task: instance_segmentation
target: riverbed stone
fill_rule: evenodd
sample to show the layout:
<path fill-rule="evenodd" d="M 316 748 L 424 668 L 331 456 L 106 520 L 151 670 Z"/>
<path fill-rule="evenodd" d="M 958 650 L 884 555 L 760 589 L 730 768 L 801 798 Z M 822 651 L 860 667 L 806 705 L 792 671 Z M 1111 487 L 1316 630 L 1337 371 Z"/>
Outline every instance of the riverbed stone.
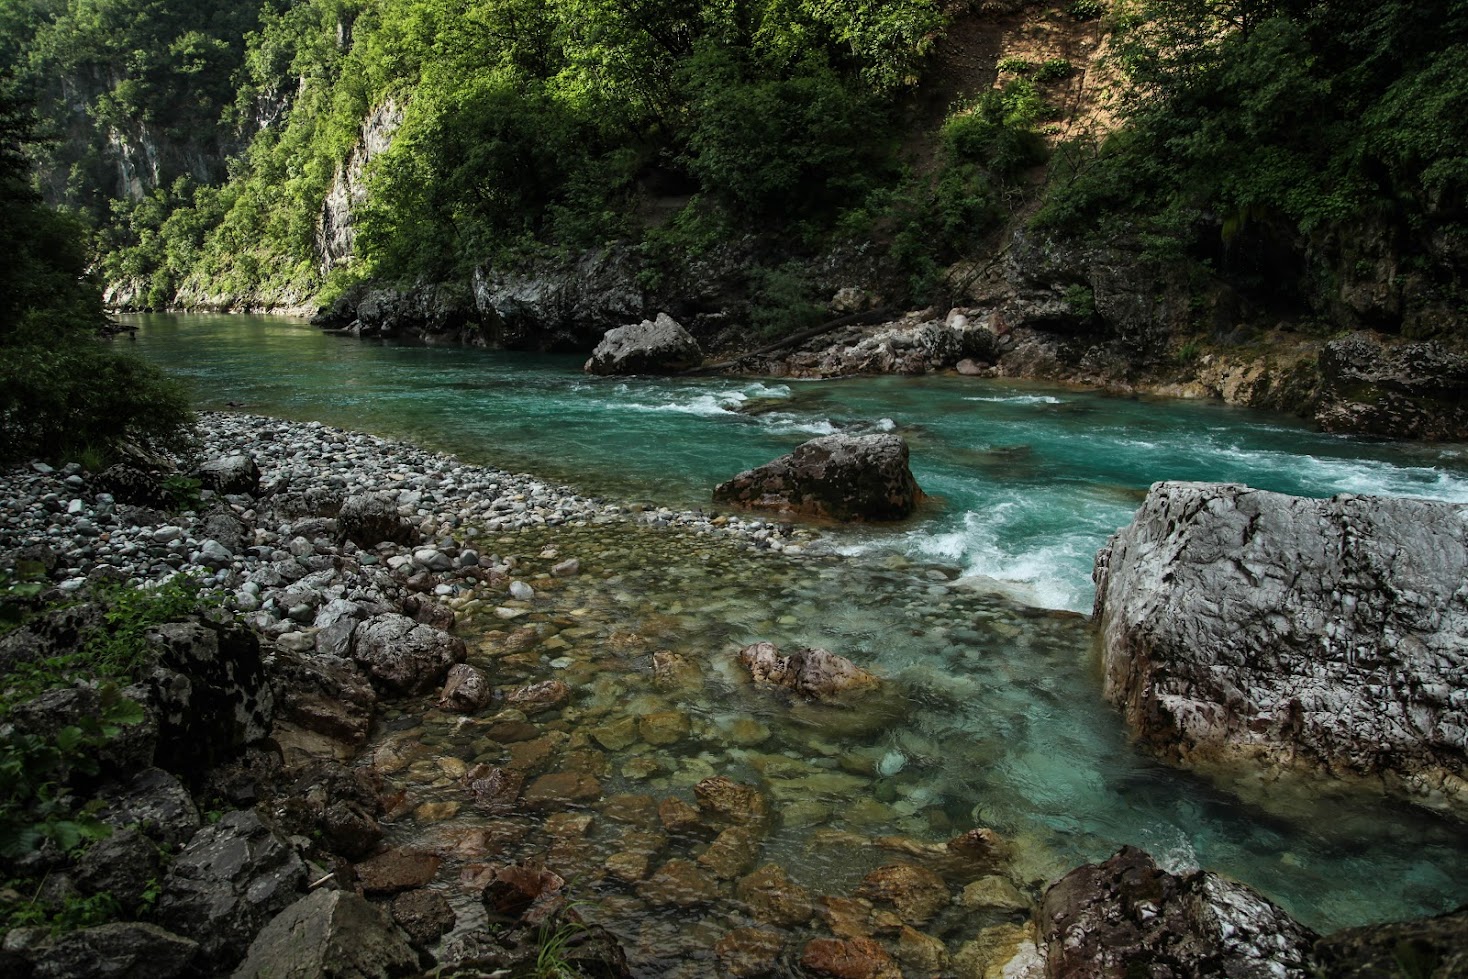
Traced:
<path fill-rule="evenodd" d="M 793 881 L 780 865 L 771 863 L 738 880 L 735 887 L 735 894 L 746 906 L 752 916 L 763 922 L 782 927 L 796 927 L 810 920 L 816 911 L 810 891 Z"/>
<path fill-rule="evenodd" d="M 556 772 L 538 777 L 527 786 L 522 795 L 522 804 L 531 809 L 559 809 L 594 802 L 602 796 L 601 782 L 592 775 L 582 772 Z"/>
<path fill-rule="evenodd" d="M 808 941 L 801 954 L 800 964 L 808 973 L 832 979 L 902 979 L 902 972 L 898 964 L 879 942 L 869 938 L 833 939 L 818 938 Z"/>
<path fill-rule="evenodd" d="M 435 854 L 424 851 L 393 848 L 355 864 L 357 882 L 363 893 L 370 895 L 391 895 L 425 886 L 435 878 L 442 863 L 442 858 Z"/>
<path fill-rule="evenodd" d="M 754 868 L 760 852 L 761 840 L 754 832 L 744 827 L 732 827 L 720 833 L 696 861 L 719 879 L 730 880 L 743 876 Z"/>
<path fill-rule="evenodd" d="M 925 924 L 950 903 L 951 896 L 944 880 L 935 872 L 913 864 L 897 863 L 877 868 L 865 876 L 855 892 L 857 896 L 872 901 L 874 905 L 890 907 L 904 922 L 917 925 Z"/>
<path fill-rule="evenodd" d="M 694 792 L 700 810 L 713 821 L 756 828 L 767 826 L 771 819 L 772 813 L 768 800 L 756 787 L 739 783 L 726 776 L 715 776 L 701 781 L 694 786 Z"/>
<path fill-rule="evenodd" d="M 714 877 L 690 861 L 676 857 L 666 862 L 637 887 L 638 896 L 652 905 L 688 908 L 716 901 L 720 895 L 718 883 Z"/>
<path fill-rule="evenodd" d="M 774 974 L 785 945 L 785 938 L 781 933 L 769 929 L 756 927 L 744 927 L 731 930 L 718 940 L 714 947 L 714 953 L 721 970 L 736 979 L 751 979 Z"/>
<path fill-rule="evenodd" d="M 757 686 L 788 689 L 804 697 L 817 700 L 828 700 L 877 688 L 880 682 L 876 676 L 847 659 L 823 649 L 802 647 L 783 657 L 775 644 L 766 641 L 748 645 L 739 651 L 738 659 Z"/>
<path fill-rule="evenodd" d="M 1154 485 L 1132 523 L 1113 537 L 1097 556 L 1095 618 L 1102 631 L 1106 697 L 1118 706 L 1141 741 L 1169 758 L 1195 763 L 1256 759 L 1277 765 L 1315 762 L 1340 775 L 1380 776 L 1431 803 L 1468 807 L 1468 701 L 1452 693 L 1468 685 L 1468 648 L 1457 638 L 1468 631 L 1468 505 L 1343 495 L 1327 500 L 1303 499 L 1232 484 L 1161 483 Z"/>
<path fill-rule="evenodd" d="M 713 489 L 713 501 L 744 507 L 773 510 L 843 521 L 900 521 L 912 515 L 924 497 L 908 465 L 909 451 L 906 441 L 896 435 L 833 435 L 807 441 L 790 454 L 736 476 Z"/>
<path fill-rule="evenodd" d="M 638 732 L 642 741 L 650 745 L 665 746 L 675 744 L 689 735 L 691 728 L 689 717 L 681 711 L 668 710 L 649 713 L 638 718 Z"/>
<path fill-rule="evenodd" d="M 426 888 L 401 893 L 389 904 L 389 912 L 394 922 L 404 931 L 415 946 L 428 947 L 453 928 L 456 920 L 455 912 L 442 892 Z"/>
<path fill-rule="evenodd" d="M 458 663 L 450 668 L 439 700 L 440 707 L 462 713 L 473 713 L 483 708 L 490 701 L 493 691 L 487 676 L 480 669 L 465 663 Z"/>
<path fill-rule="evenodd" d="M 510 691 L 505 698 L 506 706 L 523 711 L 528 716 L 562 706 L 569 701 L 571 694 L 570 688 L 565 682 L 558 680 L 547 680 L 527 685 Z"/>
<path fill-rule="evenodd" d="M 1027 911 L 1031 906 L 1031 901 L 1007 878 L 997 875 L 990 875 L 965 885 L 959 899 L 960 905 L 967 910 L 997 909 L 1007 911 Z"/>

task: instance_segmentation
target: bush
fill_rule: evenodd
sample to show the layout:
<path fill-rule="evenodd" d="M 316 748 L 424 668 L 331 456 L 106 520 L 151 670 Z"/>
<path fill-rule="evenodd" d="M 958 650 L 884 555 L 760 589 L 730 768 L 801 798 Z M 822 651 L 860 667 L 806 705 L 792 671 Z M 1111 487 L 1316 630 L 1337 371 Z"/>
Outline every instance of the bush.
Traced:
<path fill-rule="evenodd" d="M 194 417 L 182 387 L 151 365 L 110 349 L 108 341 L 73 333 L 52 344 L 0 345 L 0 462 L 37 458 L 67 461 L 86 455 L 108 459 L 118 443 L 129 442 L 150 451 L 179 452 L 187 448 L 193 435 Z"/>
<path fill-rule="evenodd" d="M 1070 16 L 1079 21 L 1089 21 L 1098 19 L 1105 15 L 1107 6 L 1104 0 L 1073 0 L 1067 9 Z"/>
<path fill-rule="evenodd" d="M 1075 73 L 1075 69 L 1071 62 L 1063 58 L 1046 59 L 1036 70 L 1033 77 L 1038 82 L 1044 83 L 1066 79 L 1072 77 Z"/>

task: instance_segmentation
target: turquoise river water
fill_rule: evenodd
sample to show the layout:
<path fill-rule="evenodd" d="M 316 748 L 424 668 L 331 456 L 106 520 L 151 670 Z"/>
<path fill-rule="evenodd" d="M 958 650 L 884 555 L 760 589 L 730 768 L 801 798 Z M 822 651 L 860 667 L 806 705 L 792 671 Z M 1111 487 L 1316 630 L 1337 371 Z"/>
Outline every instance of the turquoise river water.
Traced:
<path fill-rule="evenodd" d="M 1042 845 L 1031 870 L 1041 877 L 1133 842 L 1173 867 L 1204 866 L 1244 879 L 1318 929 L 1444 911 L 1468 901 L 1468 835 L 1461 824 L 1356 791 L 1330 792 L 1317 785 L 1214 778 L 1176 772 L 1132 750 L 1117 717 L 1101 701 L 1091 633 L 1080 614 L 1091 608 L 1091 558 L 1109 534 L 1129 521 L 1150 482 L 1166 479 L 1224 480 L 1313 497 L 1348 492 L 1468 501 L 1468 450 L 1460 446 L 1417 446 L 1320 435 L 1287 418 L 1203 403 L 1118 398 L 1067 389 L 956 377 L 853 379 L 815 382 L 738 379 L 602 379 L 585 376 L 574 358 L 368 343 L 322 334 L 299 321 L 268 317 L 136 317 L 136 351 L 192 385 L 199 407 L 240 409 L 405 438 L 474 461 L 539 475 L 589 494 L 684 508 L 707 507 L 712 485 L 821 433 L 891 431 L 908 439 L 916 479 L 933 499 L 918 518 L 896 529 L 823 530 L 847 558 L 801 580 L 727 558 L 719 574 L 622 569 L 605 601 L 624 604 L 630 622 L 656 605 L 699 631 L 700 587 L 723 624 L 696 637 L 703 644 L 762 638 L 825 645 L 901 679 L 913 700 L 909 717 L 880 733 L 885 769 L 900 769 L 891 784 L 867 786 L 890 804 L 894 829 L 919 835 L 918 815 L 936 838 L 977 821 Z M 815 752 L 796 743 L 799 732 L 776 733 L 787 753 Z M 968 588 L 930 587 L 945 576 Z M 747 757 L 732 749 L 721 764 Z M 937 578 L 912 569 L 942 568 Z"/>

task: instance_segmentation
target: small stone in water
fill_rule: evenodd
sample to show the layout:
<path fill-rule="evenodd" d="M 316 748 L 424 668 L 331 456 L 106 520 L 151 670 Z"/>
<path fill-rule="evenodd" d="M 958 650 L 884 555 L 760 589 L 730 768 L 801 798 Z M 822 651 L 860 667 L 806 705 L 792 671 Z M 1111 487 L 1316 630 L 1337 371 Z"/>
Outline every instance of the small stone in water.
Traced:
<path fill-rule="evenodd" d="M 517 600 L 524 601 L 530 601 L 534 599 L 535 595 L 533 588 L 521 581 L 516 580 L 511 582 L 509 589 L 510 595 Z"/>
<path fill-rule="evenodd" d="M 893 749 L 883 755 L 877 766 L 877 773 L 883 777 L 890 777 L 900 772 L 905 766 L 907 762 L 906 756 L 900 751 Z"/>

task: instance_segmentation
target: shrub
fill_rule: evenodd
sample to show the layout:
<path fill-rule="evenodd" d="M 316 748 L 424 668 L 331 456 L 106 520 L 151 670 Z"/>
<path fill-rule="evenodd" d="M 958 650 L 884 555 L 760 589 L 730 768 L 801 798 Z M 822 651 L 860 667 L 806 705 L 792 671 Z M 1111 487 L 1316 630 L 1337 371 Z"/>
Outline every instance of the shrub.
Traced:
<path fill-rule="evenodd" d="M 1068 8 L 1068 12 L 1071 17 L 1079 21 L 1089 21 L 1098 19 L 1105 15 L 1107 6 L 1104 0 L 1073 0 Z"/>
<path fill-rule="evenodd" d="M 1062 58 L 1053 58 L 1045 61 L 1036 69 L 1033 77 L 1038 82 L 1044 83 L 1066 79 L 1072 77 L 1075 73 L 1075 68 L 1069 60 Z"/>

